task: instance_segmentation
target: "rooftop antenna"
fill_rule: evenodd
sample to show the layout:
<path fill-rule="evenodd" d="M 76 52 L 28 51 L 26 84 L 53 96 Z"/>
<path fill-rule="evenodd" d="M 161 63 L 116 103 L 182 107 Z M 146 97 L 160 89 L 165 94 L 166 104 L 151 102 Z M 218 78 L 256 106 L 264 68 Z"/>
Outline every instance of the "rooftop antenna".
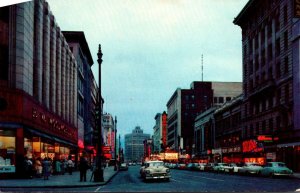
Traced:
<path fill-rule="evenodd" d="M 203 53 L 201 56 L 201 63 L 202 77 L 202 83 L 203 81 Z"/>

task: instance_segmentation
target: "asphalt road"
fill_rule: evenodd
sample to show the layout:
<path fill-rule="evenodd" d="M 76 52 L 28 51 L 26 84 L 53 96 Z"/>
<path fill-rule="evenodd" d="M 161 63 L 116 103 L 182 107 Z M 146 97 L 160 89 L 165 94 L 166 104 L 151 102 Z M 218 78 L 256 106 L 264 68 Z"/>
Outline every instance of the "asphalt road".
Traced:
<path fill-rule="evenodd" d="M 267 178 L 251 176 L 242 176 L 238 175 L 222 174 L 203 172 L 196 171 L 176 170 L 171 170 L 172 177 L 170 181 L 171 182 L 159 181 L 144 182 L 140 177 L 139 172 L 139 166 L 130 166 L 128 171 L 120 171 L 118 175 L 113 178 L 111 182 L 104 186 L 97 189 L 98 192 L 143 192 L 147 191 L 156 192 L 208 192 L 230 192 L 234 191 L 245 192 L 254 192 L 258 191 L 261 192 L 265 191 L 270 192 L 286 192 L 295 191 L 300 188 L 300 179 L 284 178 Z"/>
<path fill-rule="evenodd" d="M 35 192 L 33 191 L 45 192 L 49 191 L 54 192 L 234 192 L 294 192 L 298 189 L 300 189 L 300 179 L 288 178 L 267 178 L 251 176 L 245 176 L 225 174 L 221 174 L 204 172 L 180 170 L 171 170 L 171 178 L 170 182 L 162 181 L 158 181 L 144 182 L 140 177 L 139 172 L 140 166 L 130 166 L 128 171 L 120 171 L 109 183 L 104 186 L 96 187 L 74 188 L 52 189 L 26 189 L 20 190 L 12 189 L 7 191 L 26 191 Z"/>

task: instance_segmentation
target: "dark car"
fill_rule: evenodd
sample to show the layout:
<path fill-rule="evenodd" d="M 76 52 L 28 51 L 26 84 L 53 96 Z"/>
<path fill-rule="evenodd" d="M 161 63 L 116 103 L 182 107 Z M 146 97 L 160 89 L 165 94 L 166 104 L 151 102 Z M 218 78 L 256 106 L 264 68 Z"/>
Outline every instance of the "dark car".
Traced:
<path fill-rule="evenodd" d="M 213 171 L 214 163 L 207 163 L 204 167 L 204 171 Z"/>

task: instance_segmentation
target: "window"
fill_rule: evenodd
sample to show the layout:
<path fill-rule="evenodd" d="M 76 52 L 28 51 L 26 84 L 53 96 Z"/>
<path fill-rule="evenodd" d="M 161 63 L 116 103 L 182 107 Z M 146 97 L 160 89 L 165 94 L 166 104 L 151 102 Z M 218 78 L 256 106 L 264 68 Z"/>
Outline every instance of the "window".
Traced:
<path fill-rule="evenodd" d="M 195 104 L 193 104 L 191 106 L 193 110 L 195 108 Z"/>
<path fill-rule="evenodd" d="M 269 132 L 273 132 L 273 119 L 271 117 L 269 120 Z"/>
<path fill-rule="evenodd" d="M 284 64 L 284 73 L 287 74 L 289 69 L 289 64 L 288 57 L 285 57 Z"/>
<path fill-rule="evenodd" d="M 281 68 L 280 70 L 281 64 L 279 60 L 278 63 L 276 65 L 276 77 L 279 78 L 281 77 Z"/>
<path fill-rule="evenodd" d="M 275 30 L 277 33 L 280 29 L 280 23 L 279 14 L 276 15 L 275 24 Z"/>
<path fill-rule="evenodd" d="M 266 134 L 266 122 L 265 119 L 262 123 L 262 134 Z"/>
<path fill-rule="evenodd" d="M 262 66 L 265 66 L 265 57 L 266 59 L 265 54 L 265 49 L 262 50 L 261 58 L 261 62 Z"/>
<path fill-rule="evenodd" d="M 268 71 L 268 75 L 270 81 L 271 80 L 273 79 L 273 70 L 271 66 Z"/>
<path fill-rule="evenodd" d="M 280 130 L 281 126 L 281 120 L 280 116 L 277 116 L 276 119 L 276 125 L 278 130 Z"/>
<path fill-rule="evenodd" d="M 256 125 L 256 135 L 260 134 L 261 133 L 259 127 L 259 122 L 257 122 Z"/>
<path fill-rule="evenodd" d="M 284 23 L 287 24 L 288 18 L 288 14 L 287 5 L 285 5 L 284 8 L 283 12 L 284 10 Z"/>
<path fill-rule="evenodd" d="M 284 34 L 284 47 L 286 51 L 288 47 L 288 31 L 285 31 Z"/>
<path fill-rule="evenodd" d="M 218 98 L 216 97 L 214 97 L 214 104 L 218 103 Z"/>
<path fill-rule="evenodd" d="M 15 172 L 16 158 L 15 151 L 16 153 L 16 140 L 15 135 L 16 135 L 15 131 L 11 130 L 0 129 L 0 134 L 1 147 L 0 156 L 0 166 L 4 169 L 0 172 L 9 173 L 13 173 Z"/>
<path fill-rule="evenodd" d="M 78 99 L 77 104 L 78 102 L 77 107 L 77 112 L 82 118 L 84 115 L 84 107 L 83 100 L 80 95 L 78 95 Z"/>
<path fill-rule="evenodd" d="M 281 103 L 281 90 L 279 87 L 279 90 L 277 92 L 276 99 L 277 97 L 276 101 L 277 105 L 280 105 Z"/>
<path fill-rule="evenodd" d="M 271 61 L 273 56 L 272 44 L 271 43 L 268 47 L 268 60 Z"/>
<path fill-rule="evenodd" d="M 276 41 L 275 47 L 276 47 L 275 51 L 275 55 L 276 57 L 280 55 L 280 39 L 279 37 Z"/>
<path fill-rule="evenodd" d="M 219 103 L 224 103 L 224 98 L 223 97 L 219 97 Z"/>
<path fill-rule="evenodd" d="M 231 97 L 226 97 L 226 102 L 231 100 Z"/>
<path fill-rule="evenodd" d="M 9 53 L 9 6 L 0 8 L 0 80 L 8 80 Z"/>
<path fill-rule="evenodd" d="M 256 55 L 255 62 L 255 70 L 256 72 L 259 68 L 259 57 L 260 56 Z"/>
<path fill-rule="evenodd" d="M 289 101 L 289 85 L 287 85 L 289 84 L 285 85 L 285 103 L 288 103 Z"/>
<path fill-rule="evenodd" d="M 272 22 L 270 22 L 270 25 L 269 23 L 267 31 L 268 35 L 268 38 L 271 38 L 272 36 Z"/>

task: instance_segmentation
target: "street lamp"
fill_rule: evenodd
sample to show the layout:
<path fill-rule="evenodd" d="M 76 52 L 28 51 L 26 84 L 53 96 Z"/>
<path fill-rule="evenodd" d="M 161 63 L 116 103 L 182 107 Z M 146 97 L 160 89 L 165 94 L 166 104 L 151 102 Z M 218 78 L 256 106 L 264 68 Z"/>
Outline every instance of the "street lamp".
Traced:
<path fill-rule="evenodd" d="M 102 57 L 103 55 L 101 50 L 101 46 L 99 43 L 99 45 L 98 54 L 97 52 L 98 59 L 97 61 L 99 65 L 99 77 L 98 75 L 99 81 L 99 88 L 98 107 L 100 115 L 100 117 L 99 115 L 96 121 L 99 129 L 98 134 L 97 147 L 96 164 L 96 168 L 94 172 L 94 182 L 103 182 L 104 180 L 102 166 L 102 125 L 102 104 L 101 85 L 101 71 Z"/>
<path fill-rule="evenodd" d="M 116 141 L 117 137 L 116 139 L 117 133 L 116 135 L 117 131 L 117 116 L 115 116 L 115 130 L 114 135 L 115 133 L 114 140 L 115 145 L 114 143 L 115 148 L 114 152 L 115 156 L 114 154 L 115 160 L 115 162 L 114 171 L 118 170 L 117 169 L 117 159 L 116 154 L 117 156 L 116 152 L 117 148 L 116 149 L 117 143 L 116 144 L 117 139 Z"/>

